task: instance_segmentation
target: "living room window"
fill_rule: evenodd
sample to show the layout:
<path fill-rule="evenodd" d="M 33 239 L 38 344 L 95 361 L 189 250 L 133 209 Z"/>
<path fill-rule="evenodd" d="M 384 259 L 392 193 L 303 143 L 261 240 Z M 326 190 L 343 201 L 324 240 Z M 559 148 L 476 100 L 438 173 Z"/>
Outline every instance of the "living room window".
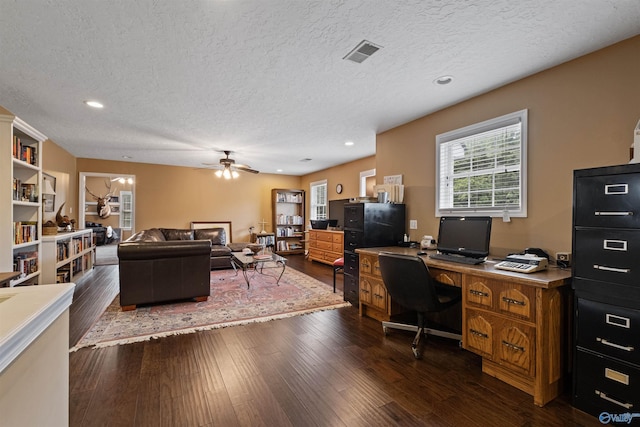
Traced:
<path fill-rule="evenodd" d="M 527 213 L 526 193 L 527 109 L 442 134 L 436 136 L 436 216 L 453 215 L 480 215 L 526 217 Z"/>
<path fill-rule="evenodd" d="M 133 226 L 133 195 L 131 191 L 120 191 L 120 228 L 124 230 L 131 230 Z"/>
<path fill-rule="evenodd" d="M 311 197 L 310 202 L 310 219 L 314 220 L 321 219 L 327 219 L 327 180 L 322 180 L 320 181 L 312 182 L 310 185 L 310 193 Z"/>

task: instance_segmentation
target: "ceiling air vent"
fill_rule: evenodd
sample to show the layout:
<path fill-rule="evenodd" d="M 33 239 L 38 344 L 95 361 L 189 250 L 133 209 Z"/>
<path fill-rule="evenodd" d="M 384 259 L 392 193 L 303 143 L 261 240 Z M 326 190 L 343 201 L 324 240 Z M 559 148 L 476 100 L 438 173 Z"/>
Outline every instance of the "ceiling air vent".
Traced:
<path fill-rule="evenodd" d="M 357 63 L 361 63 L 381 48 L 381 46 L 378 46 L 366 40 L 363 40 L 343 58 Z"/>

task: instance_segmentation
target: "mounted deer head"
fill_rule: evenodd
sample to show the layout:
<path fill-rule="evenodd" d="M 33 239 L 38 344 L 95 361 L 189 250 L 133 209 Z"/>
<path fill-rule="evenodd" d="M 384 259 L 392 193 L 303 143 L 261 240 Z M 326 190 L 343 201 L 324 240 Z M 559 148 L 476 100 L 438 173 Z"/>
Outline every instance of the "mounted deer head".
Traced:
<path fill-rule="evenodd" d="M 111 213 L 111 209 L 109 203 L 112 194 L 111 191 L 111 180 L 105 180 L 105 185 L 109 191 L 103 196 L 98 196 L 94 194 L 85 186 L 86 191 L 97 201 L 97 213 L 99 217 L 103 219 L 109 217 Z"/>

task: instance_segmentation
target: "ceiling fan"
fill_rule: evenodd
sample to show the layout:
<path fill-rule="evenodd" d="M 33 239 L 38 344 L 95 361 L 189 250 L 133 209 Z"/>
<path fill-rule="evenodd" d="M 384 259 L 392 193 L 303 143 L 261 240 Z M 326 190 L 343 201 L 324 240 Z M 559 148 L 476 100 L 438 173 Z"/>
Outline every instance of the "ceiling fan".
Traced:
<path fill-rule="evenodd" d="M 250 166 L 236 163 L 234 159 L 230 158 L 229 156 L 232 152 L 228 150 L 224 150 L 223 152 L 227 157 L 219 159 L 219 164 L 209 164 L 205 163 L 205 165 L 217 167 L 219 169 L 214 173 L 218 177 L 223 177 L 226 179 L 236 178 L 239 176 L 238 171 L 242 171 L 256 174 L 260 171 L 251 168 Z"/>

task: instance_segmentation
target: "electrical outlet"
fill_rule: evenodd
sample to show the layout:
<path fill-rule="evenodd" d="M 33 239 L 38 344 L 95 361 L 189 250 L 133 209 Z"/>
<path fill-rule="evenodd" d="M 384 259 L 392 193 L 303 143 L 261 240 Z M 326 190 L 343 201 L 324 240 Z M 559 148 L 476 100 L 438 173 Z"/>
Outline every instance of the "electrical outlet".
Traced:
<path fill-rule="evenodd" d="M 417 220 L 410 220 L 410 229 L 417 229 Z"/>

